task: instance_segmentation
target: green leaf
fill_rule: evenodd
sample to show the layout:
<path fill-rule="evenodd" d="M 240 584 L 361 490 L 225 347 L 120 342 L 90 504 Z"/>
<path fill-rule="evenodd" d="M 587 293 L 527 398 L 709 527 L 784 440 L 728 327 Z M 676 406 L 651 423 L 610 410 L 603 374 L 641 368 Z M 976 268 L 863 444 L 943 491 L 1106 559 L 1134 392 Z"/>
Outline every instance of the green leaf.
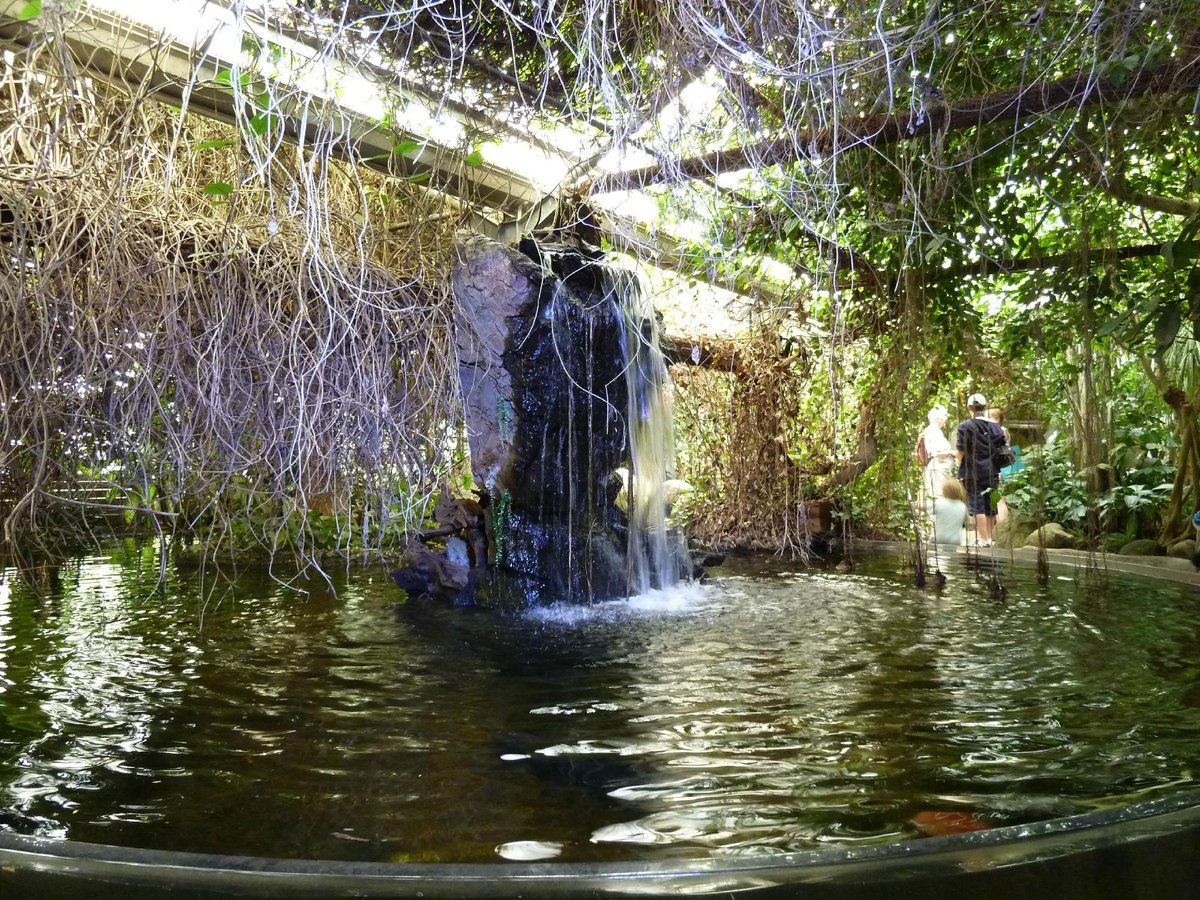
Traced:
<path fill-rule="evenodd" d="M 249 124 L 250 129 L 257 135 L 261 137 L 266 135 L 272 123 L 273 116 L 265 111 L 256 115 L 250 119 Z"/>
<path fill-rule="evenodd" d="M 392 158 L 394 156 L 406 156 L 420 151 L 424 146 L 421 142 L 413 140 L 405 140 L 395 144 L 389 152 L 377 154 L 364 158 L 367 160 L 380 160 Z"/>
<path fill-rule="evenodd" d="M 234 76 L 231 68 L 225 68 L 218 71 L 213 80 L 215 84 L 232 89 Z M 238 82 L 243 89 L 247 88 L 253 79 L 252 73 L 248 71 L 242 71 L 238 76 Z"/>
<path fill-rule="evenodd" d="M 1173 252 L 1174 260 L 1177 265 L 1200 257 L 1200 245 L 1193 241 L 1181 245 L 1176 243 Z"/>
<path fill-rule="evenodd" d="M 1164 351 L 1174 343 L 1180 329 L 1182 318 L 1181 306 L 1177 304 L 1172 304 L 1164 308 L 1154 326 L 1154 337 L 1158 351 Z"/>
<path fill-rule="evenodd" d="M 1106 337 L 1111 334 L 1126 323 L 1128 319 L 1128 313 L 1124 313 L 1109 320 L 1096 331 L 1096 337 L 1101 338 Z"/>
<path fill-rule="evenodd" d="M 431 173 L 427 172 L 423 172 L 412 175 L 408 177 L 407 181 L 414 184 L 419 184 L 427 182 L 430 178 Z"/>
<path fill-rule="evenodd" d="M 197 143 L 193 149 L 197 151 L 222 148 L 236 145 L 237 141 L 230 139 L 224 140 L 215 140 L 205 141 Z"/>
<path fill-rule="evenodd" d="M 42 0 L 29 0 L 18 13 L 16 18 L 20 21 L 28 21 L 36 18 L 41 15 L 43 3 Z"/>
<path fill-rule="evenodd" d="M 477 147 L 464 156 L 464 164 L 470 167 L 480 167 L 483 163 L 483 156 L 480 148 Z"/>
<path fill-rule="evenodd" d="M 1124 83 L 1129 73 L 1128 70 L 1120 65 L 1114 65 L 1108 74 L 1109 81 L 1115 86 L 1119 86 Z"/>
<path fill-rule="evenodd" d="M 223 197 L 231 195 L 234 189 L 230 183 L 224 182 L 209 182 L 204 186 L 203 191 L 205 195 L 213 197 Z"/>
<path fill-rule="evenodd" d="M 1192 239 L 1200 230 L 1200 214 L 1189 217 L 1185 220 L 1178 235 L 1175 239 L 1176 243 L 1184 243 Z M 1200 190 L 1200 184 L 1197 184 L 1197 190 Z M 1200 176 L 1197 176 L 1199 182 Z"/>

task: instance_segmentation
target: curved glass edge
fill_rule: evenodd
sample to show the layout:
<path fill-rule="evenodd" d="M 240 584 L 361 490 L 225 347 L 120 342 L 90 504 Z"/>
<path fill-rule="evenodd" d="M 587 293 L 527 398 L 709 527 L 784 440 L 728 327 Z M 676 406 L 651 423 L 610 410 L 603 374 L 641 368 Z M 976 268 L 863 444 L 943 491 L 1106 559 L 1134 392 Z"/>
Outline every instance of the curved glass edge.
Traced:
<path fill-rule="evenodd" d="M 499 897 L 509 890 L 524 896 L 563 896 L 569 893 L 669 895 L 764 889 L 789 885 L 844 884 L 931 880 L 956 875 L 974 875 L 1114 849 L 1159 838 L 1185 836 L 1200 856 L 1200 791 L 1192 791 L 1113 810 L 984 831 L 857 848 L 836 848 L 740 858 L 652 861 L 641 863 L 545 863 L 403 864 L 229 856 L 129 848 L 0 832 L 0 875 L 24 872 L 102 882 L 264 896 L 285 896 Z"/>

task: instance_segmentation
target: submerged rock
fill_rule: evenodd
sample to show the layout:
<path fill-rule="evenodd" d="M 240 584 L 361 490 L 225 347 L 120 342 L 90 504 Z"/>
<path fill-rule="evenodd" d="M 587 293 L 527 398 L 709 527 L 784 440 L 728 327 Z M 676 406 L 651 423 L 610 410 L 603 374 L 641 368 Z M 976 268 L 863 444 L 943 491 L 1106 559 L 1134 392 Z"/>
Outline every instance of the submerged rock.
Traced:
<path fill-rule="evenodd" d="M 954 811 L 922 811 L 917 813 L 909 820 L 923 835 L 932 837 L 966 833 L 990 829 L 991 825 L 969 813 Z"/>
<path fill-rule="evenodd" d="M 429 596 L 466 604 L 473 599 L 474 587 L 473 572 L 468 566 L 455 561 L 448 556 L 431 550 L 418 542 L 413 542 L 406 552 L 406 565 L 392 573 L 393 581 L 411 597 Z"/>
<path fill-rule="evenodd" d="M 704 581 L 707 577 L 707 570 L 721 566 L 726 558 L 725 554 L 719 552 L 696 549 L 691 549 L 689 553 L 691 564 L 691 578 Z"/>

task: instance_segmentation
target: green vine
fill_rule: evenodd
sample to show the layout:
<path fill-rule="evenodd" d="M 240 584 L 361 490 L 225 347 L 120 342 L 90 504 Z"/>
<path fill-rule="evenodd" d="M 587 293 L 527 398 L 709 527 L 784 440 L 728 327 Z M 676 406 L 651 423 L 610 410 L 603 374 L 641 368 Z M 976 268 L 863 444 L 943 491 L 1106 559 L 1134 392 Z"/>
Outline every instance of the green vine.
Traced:
<path fill-rule="evenodd" d="M 493 541 L 495 548 L 495 564 L 499 565 L 504 562 L 505 546 L 504 535 L 510 526 L 512 497 L 507 489 L 501 488 L 495 504 L 495 509 L 493 521 Z"/>

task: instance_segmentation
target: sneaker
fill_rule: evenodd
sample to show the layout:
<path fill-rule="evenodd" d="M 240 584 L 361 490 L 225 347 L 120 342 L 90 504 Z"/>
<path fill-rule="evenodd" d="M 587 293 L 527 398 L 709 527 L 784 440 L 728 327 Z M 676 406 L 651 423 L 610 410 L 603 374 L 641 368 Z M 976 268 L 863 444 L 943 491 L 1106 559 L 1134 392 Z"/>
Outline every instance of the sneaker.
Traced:
<path fill-rule="evenodd" d="M 989 548 L 993 546 L 993 540 L 982 540 L 978 542 L 978 547 Z"/>

